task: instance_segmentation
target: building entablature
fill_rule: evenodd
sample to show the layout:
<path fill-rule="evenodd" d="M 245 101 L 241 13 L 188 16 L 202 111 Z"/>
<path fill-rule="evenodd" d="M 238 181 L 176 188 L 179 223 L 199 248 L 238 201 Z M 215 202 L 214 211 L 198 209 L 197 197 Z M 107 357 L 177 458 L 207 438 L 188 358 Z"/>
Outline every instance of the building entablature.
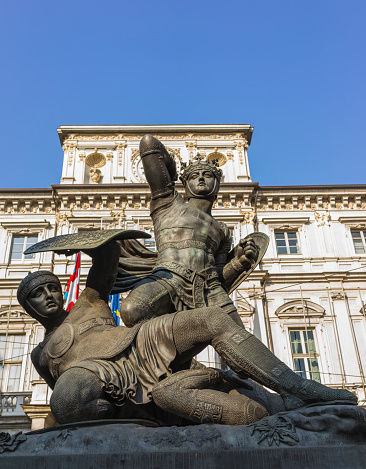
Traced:
<path fill-rule="evenodd" d="M 299 211 L 314 210 L 325 210 L 329 211 L 344 210 L 366 210 L 366 185 L 335 185 L 329 186 L 326 185 L 322 186 L 258 186 L 257 190 L 256 203 L 258 210 L 268 211 L 269 210 Z"/>

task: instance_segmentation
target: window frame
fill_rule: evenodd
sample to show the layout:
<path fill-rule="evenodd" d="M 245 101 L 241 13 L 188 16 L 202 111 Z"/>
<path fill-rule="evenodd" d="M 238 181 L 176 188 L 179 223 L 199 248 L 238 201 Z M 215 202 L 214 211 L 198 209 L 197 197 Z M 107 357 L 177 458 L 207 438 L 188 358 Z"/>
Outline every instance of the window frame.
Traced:
<path fill-rule="evenodd" d="M 36 257 L 36 253 L 24 255 L 24 251 L 29 247 L 34 244 L 36 244 L 39 240 L 39 233 L 35 232 L 28 233 L 13 233 L 10 245 L 9 259 L 8 262 L 12 264 L 27 262 L 34 262 Z M 13 253 L 20 251 L 13 251 L 14 241 L 18 238 L 24 238 L 22 251 L 21 252 L 21 259 L 12 258 Z M 35 242 L 28 246 L 27 240 L 32 237 L 37 239 Z M 17 245 L 21 245 L 18 242 Z"/>
<path fill-rule="evenodd" d="M 24 378 L 26 365 L 28 344 L 28 338 L 26 333 L 17 333 L 11 332 L 7 335 L 5 331 L 1 331 L 0 337 L 4 339 L 4 359 L 0 361 L 0 388 L 4 394 L 13 394 L 19 392 L 23 392 L 25 383 Z M 18 379 L 18 384 L 17 388 L 13 390 L 9 390 L 8 388 L 10 376 L 10 371 L 12 366 L 20 366 L 20 371 Z M 14 344 L 19 350 L 19 355 L 13 356 Z M 22 343 L 17 339 L 21 337 L 23 338 Z"/>
<path fill-rule="evenodd" d="M 320 383 L 321 383 L 320 358 L 320 353 L 316 351 L 318 350 L 318 345 L 316 339 L 315 328 L 310 328 L 298 327 L 289 327 L 288 330 L 289 348 L 291 356 L 292 362 L 292 368 L 295 373 L 307 379 L 312 379 Z M 293 332 L 298 332 L 300 337 L 301 353 L 295 353 L 293 349 L 293 344 L 294 342 L 291 337 L 291 333 L 295 333 Z M 304 366 L 304 370 L 296 370 L 295 360 L 303 360 Z M 310 352 L 309 341 L 312 339 L 309 339 L 309 333 L 313 334 L 312 340 L 314 344 L 314 352 Z M 316 359 L 318 370 L 314 371 L 311 364 L 309 363 L 311 359 Z M 305 339 L 305 334 L 307 335 L 308 339 Z"/>
<path fill-rule="evenodd" d="M 274 232 L 274 236 L 276 252 L 277 256 L 288 256 L 301 254 L 300 247 L 298 230 L 285 230 L 275 229 Z M 278 234 L 284 234 L 284 238 L 286 250 L 288 252 L 284 253 L 281 253 L 278 251 L 279 247 L 277 243 L 277 239 L 276 235 Z M 296 236 L 296 244 L 297 252 L 290 252 L 291 247 L 289 241 L 288 234 L 295 234 Z"/>
<path fill-rule="evenodd" d="M 355 254 L 358 255 L 366 254 L 366 228 L 363 229 L 359 228 L 360 229 L 351 228 L 350 230 L 351 234 L 351 238 L 354 251 Z M 360 234 L 363 250 L 363 252 L 358 252 L 356 251 L 356 247 L 353 235 L 353 233 L 357 233 L 356 232 Z"/>

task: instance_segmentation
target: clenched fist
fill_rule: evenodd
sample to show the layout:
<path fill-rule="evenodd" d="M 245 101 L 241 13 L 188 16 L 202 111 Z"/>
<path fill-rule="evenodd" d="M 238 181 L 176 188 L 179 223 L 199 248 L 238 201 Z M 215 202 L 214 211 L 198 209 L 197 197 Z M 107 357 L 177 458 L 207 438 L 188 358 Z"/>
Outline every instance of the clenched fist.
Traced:
<path fill-rule="evenodd" d="M 256 244 L 252 239 L 241 239 L 238 244 L 234 249 L 235 258 L 244 266 L 247 271 L 257 260 L 259 253 L 259 248 Z"/>

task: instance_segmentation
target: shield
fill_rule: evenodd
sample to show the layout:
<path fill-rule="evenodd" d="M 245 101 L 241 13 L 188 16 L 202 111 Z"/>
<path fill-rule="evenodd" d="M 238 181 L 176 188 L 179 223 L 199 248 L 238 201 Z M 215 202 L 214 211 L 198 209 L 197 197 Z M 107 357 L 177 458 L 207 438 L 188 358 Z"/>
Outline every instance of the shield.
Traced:
<path fill-rule="evenodd" d="M 235 279 L 230 288 L 229 293 L 231 293 L 249 276 L 261 261 L 268 247 L 269 243 L 269 238 L 266 234 L 259 232 L 255 232 L 250 234 L 243 239 L 248 240 L 252 239 L 259 248 L 259 252 L 257 260 L 251 267 L 248 271 L 243 272 Z"/>
<path fill-rule="evenodd" d="M 152 236 L 144 231 L 134 230 L 111 229 L 109 230 L 105 230 L 91 231 L 65 235 L 56 236 L 37 243 L 28 248 L 23 254 L 29 254 L 46 251 L 53 251 L 59 254 L 71 255 L 79 251 L 91 250 L 101 246 L 106 243 L 114 239 L 119 240 L 143 238 L 149 238 Z"/>

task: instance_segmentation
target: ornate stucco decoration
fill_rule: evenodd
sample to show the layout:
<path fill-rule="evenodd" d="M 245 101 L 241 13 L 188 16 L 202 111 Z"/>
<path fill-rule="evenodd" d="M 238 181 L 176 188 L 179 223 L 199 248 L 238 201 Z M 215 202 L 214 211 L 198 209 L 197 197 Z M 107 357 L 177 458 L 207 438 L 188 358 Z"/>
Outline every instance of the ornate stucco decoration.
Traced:
<path fill-rule="evenodd" d="M 243 216 L 243 219 L 241 223 L 244 225 L 245 224 L 249 224 L 254 225 L 256 217 L 256 213 L 254 209 L 253 210 L 249 212 L 244 210 L 245 209 L 240 208 L 239 211 Z"/>
<path fill-rule="evenodd" d="M 70 223 L 67 217 L 72 215 L 71 213 L 63 212 L 57 212 L 56 215 L 56 222 L 60 227 L 65 226 L 69 227 L 70 225 Z"/>
<path fill-rule="evenodd" d="M 248 142 L 244 137 L 242 140 L 234 142 L 236 150 L 238 151 L 239 160 L 240 164 L 244 164 L 244 154 L 245 156 L 248 148 Z"/>
<path fill-rule="evenodd" d="M 214 148 L 214 152 L 210 153 L 207 157 L 207 158 L 211 163 L 215 160 L 217 160 L 217 164 L 221 167 L 222 166 L 226 163 L 227 159 L 225 155 L 222 153 L 220 151 L 219 153 L 217 148 Z"/>
<path fill-rule="evenodd" d="M 211 140 L 230 140 L 232 141 L 238 139 L 243 140 L 247 145 L 246 133 L 231 132 L 215 134 L 196 132 L 190 133 L 186 132 L 182 133 L 176 132 L 178 133 L 154 134 L 154 136 L 160 140 L 182 140 L 193 139 L 206 141 Z M 119 134 L 115 133 L 107 134 L 101 134 L 69 134 L 64 141 L 64 148 L 72 140 L 80 142 L 106 141 L 121 140 L 138 141 L 145 135 L 141 133 L 131 133 Z"/>
<path fill-rule="evenodd" d="M 122 223 L 125 217 L 125 211 L 127 207 L 128 204 L 124 201 L 121 205 L 122 210 L 120 211 L 114 211 L 115 206 L 116 205 L 112 203 L 107 206 L 110 210 L 110 216 L 114 218 L 115 220 L 110 224 L 110 228 L 114 228 L 118 226 L 122 227 Z"/>
<path fill-rule="evenodd" d="M 121 166 L 122 166 L 124 152 L 127 145 L 125 142 L 117 142 L 116 145 L 117 155 L 118 165 Z"/>
<path fill-rule="evenodd" d="M 345 296 L 343 292 L 339 291 L 335 291 L 331 293 L 331 299 L 334 301 L 344 300 L 345 298 Z"/>
<path fill-rule="evenodd" d="M 303 320 L 305 315 L 306 318 L 321 318 L 325 313 L 325 309 L 321 306 L 315 303 L 308 300 L 303 301 L 299 299 L 300 300 L 296 300 L 288 302 L 278 308 L 275 313 L 280 319 L 295 318 Z"/>
<path fill-rule="evenodd" d="M 315 212 L 314 215 L 314 217 L 318 225 L 318 226 L 322 226 L 326 225 L 329 226 L 330 224 L 330 213 L 328 212 Z"/>
<path fill-rule="evenodd" d="M 103 154 L 98 152 L 97 148 L 95 148 L 94 152 L 90 154 L 87 156 L 85 161 L 88 166 L 90 166 L 90 170 L 89 172 L 91 181 L 94 183 L 98 183 L 101 177 L 101 170 L 98 168 L 105 166 L 106 162 L 106 158 Z"/>
<path fill-rule="evenodd" d="M 189 159 L 191 160 L 194 158 L 196 149 L 197 147 L 197 142 L 195 141 L 187 141 L 186 140 L 185 145 L 188 151 L 189 155 Z"/>

